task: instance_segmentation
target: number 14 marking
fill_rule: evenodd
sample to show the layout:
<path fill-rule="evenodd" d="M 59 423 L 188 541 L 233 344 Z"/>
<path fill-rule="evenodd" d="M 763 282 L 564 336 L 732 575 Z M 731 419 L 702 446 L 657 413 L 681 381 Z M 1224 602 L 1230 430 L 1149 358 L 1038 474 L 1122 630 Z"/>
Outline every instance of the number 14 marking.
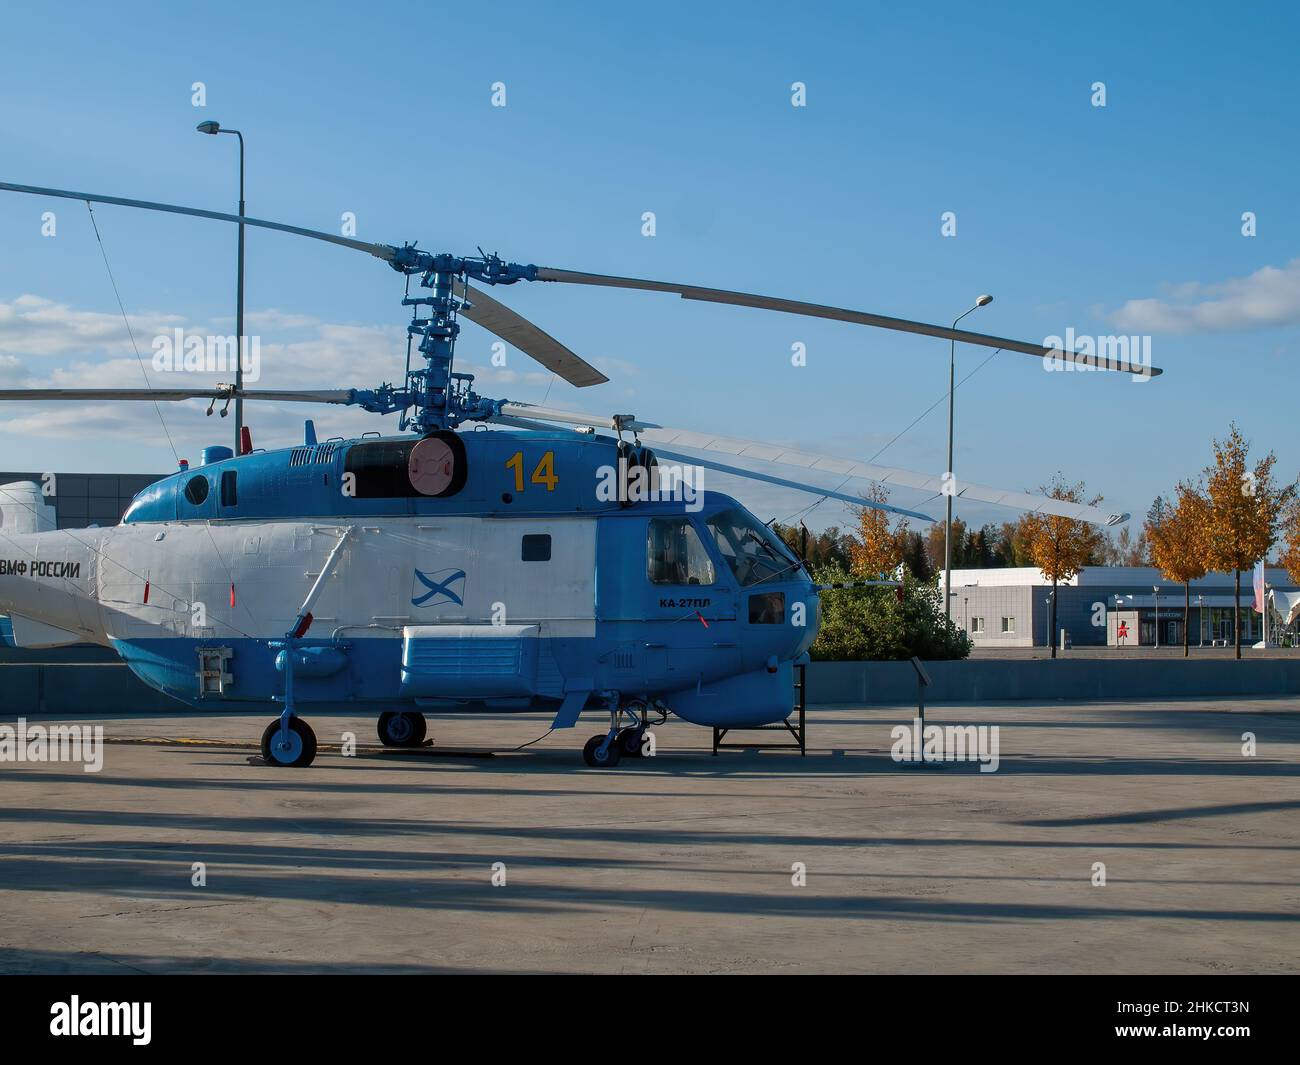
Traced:
<path fill-rule="evenodd" d="M 534 469 L 530 479 L 530 483 L 544 485 L 548 492 L 553 491 L 559 479 L 554 470 L 554 455 L 552 451 L 546 451 Z M 518 451 L 504 464 L 514 471 L 515 487 L 516 492 L 523 492 L 525 488 L 524 473 L 524 459 L 522 451 Z"/>

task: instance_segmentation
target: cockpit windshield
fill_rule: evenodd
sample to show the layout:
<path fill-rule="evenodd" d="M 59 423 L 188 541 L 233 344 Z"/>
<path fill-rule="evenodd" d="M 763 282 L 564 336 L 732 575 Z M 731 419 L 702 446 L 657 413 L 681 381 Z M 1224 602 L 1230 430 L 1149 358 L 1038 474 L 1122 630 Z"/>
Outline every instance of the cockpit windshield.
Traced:
<path fill-rule="evenodd" d="M 794 575 L 800 566 L 799 561 L 784 543 L 767 527 L 742 508 L 732 507 L 708 518 L 706 523 L 720 552 L 740 585 L 745 587 L 766 581 L 786 579 Z"/>

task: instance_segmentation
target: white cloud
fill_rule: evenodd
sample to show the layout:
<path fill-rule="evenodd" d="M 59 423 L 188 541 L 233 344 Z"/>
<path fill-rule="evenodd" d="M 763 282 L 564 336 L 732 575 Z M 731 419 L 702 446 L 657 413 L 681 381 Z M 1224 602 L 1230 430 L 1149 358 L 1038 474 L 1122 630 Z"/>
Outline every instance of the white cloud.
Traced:
<path fill-rule="evenodd" d="M 232 371 L 159 371 L 153 367 L 153 338 L 181 329 L 188 335 L 205 336 L 214 326 L 186 321 L 183 316 L 153 312 L 132 318 L 139 359 L 119 315 L 85 311 L 37 296 L 25 295 L 7 303 L 0 300 L 0 387 L 55 388 L 210 388 L 233 379 Z M 247 315 L 249 333 L 260 337 L 260 372 L 250 389 L 375 387 L 383 381 L 402 384 L 406 347 L 406 326 L 326 322 L 309 316 L 267 310 Z M 155 441 L 166 450 L 168 435 L 183 453 L 228 435 L 229 419 L 206 418 L 207 400 L 152 403 L 148 401 L 30 403 L 17 401 L 0 403 L 0 430 L 48 439 L 89 430 L 94 436 Z M 250 401 L 244 409 L 259 446 L 285 446 L 301 440 L 303 420 L 313 417 L 324 435 L 358 435 L 368 430 L 397 433 L 396 416 L 381 419 L 354 408 Z M 477 375 L 476 387 L 491 394 L 528 385 L 546 387 L 552 375 L 512 348 L 505 368 L 489 364 L 491 336 L 484 334 L 463 337 L 455 369 Z M 19 356 L 43 356 L 37 370 Z M 216 330 L 223 336 L 230 332 L 224 319 Z"/>
<path fill-rule="evenodd" d="M 1190 282 L 1166 287 L 1167 297 L 1131 300 L 1109 317 L 1120 330 L 1139 333 L 1182 333 L 1245 330 L 1300 322 L 1300 259 L 1294 259 L 1281 269 L 1267 265 L 1244 278 L 1235 278 L 1213 284 Z"/>
<path fill-rule="evenodd" d="M 9 302 L 0 301 L 0 355 L 15 357 L 53 357 L 107 351 L 131 351 L 130 336 L 120 314 L 77 310 L 67 305 L 26 293 Z M 153 335 L 169 331 L 184 322 L 183 317 L 155 312 L 146 312 L 128 317 L 138 345 L 146 352 Z"/>
<path fill-rule="evenodd" d="M 0 355 L 0 387 L 20 387 L 25 383 L 28 377 L 28 371 L 23 361 L 11 355 Z"/>

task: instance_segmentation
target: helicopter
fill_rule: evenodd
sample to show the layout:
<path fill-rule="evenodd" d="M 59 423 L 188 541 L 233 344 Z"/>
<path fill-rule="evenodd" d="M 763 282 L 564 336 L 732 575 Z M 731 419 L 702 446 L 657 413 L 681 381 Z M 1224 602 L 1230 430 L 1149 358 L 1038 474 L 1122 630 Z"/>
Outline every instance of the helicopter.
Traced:
<path fill-rule="evenodd" d="M 317 754 L 317 737 L 302 713 L 375 713 L 379 740 L 389 747 L 418 747 L 427 740 L 427 715 L 548 711 L 555 729 L 572 728 L 585 711 L 607 715 L 607 725 L 583 746 L 585 764 L 604 769 L 647 753 L 646 731 L 673 716 L 704 727 L 751 728 L 782 722 L 792 714 L 794 671 L 817 635 L 822 592 L 801 558 L 735 498 L 701 488 L 702 471 L 719 472 L 930 522 L 929 516 L 800 479 L 816 471 L 1110 525 L 1129 518 L 1091 506 L 769 444 L 661 425 L 630 414 L 595 415 L 481 396 L 471 375 L 452 370 L 461 317 L 486 329 L 578 388 L 605 383 L 606 375 L 482 289 L 528 281 L 673 293 L 685 299 L 785 312 L 959 341 L 1102 369 L 1156 376 L 1155 367 L 876 314 L 711 288 L 512 263 L 494 254 L 463 256 L 368 242 L 272 221 L 155 202 L 0 182 L 0 190 L 187 215 L 268 229 L 369 253 L 429 292 L 401 300 L 412 309 L 404 380 L 367 389 L 5 389 L 0 401 L 209 401 L 209 408 L 236 400 L 351 406 L 397 416 L 401 435 L 319 440 L 309 419 L 300 445 L 256 450 L 246 425 L 235 448 L 209 445 L 197 467 L 182 467 L 140 491 L 115 527 L 53 531 L 36 495 L 19 495 L 31 516 L 0 528 L 0 610 L 10 616 L 15 643 L 36 647 L 88 642 L 110 647 L 148 685 L 201 712 L 279 710 L 260 736 L 263 762 L 276 767 L 309 767 Z M 743 458 L 782 468 L 769 473 L 734 464 Z"/>

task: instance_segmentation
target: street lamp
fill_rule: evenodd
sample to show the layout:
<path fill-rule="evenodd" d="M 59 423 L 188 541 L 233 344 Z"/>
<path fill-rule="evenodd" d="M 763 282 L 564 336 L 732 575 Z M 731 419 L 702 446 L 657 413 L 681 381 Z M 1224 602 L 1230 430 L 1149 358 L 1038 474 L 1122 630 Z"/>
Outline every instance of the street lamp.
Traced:
<path fill-rule="evenodd" d="M 945 566 L 944 591 L 946 617 L 951 618 L 951 604 L 950 599 L 952 552 L 951 534 L 952 516 L 952 503 L 955 486 L 953 479 L 955 359 L 955 335 L 950 340 L 950 365 L 948 407 L 948 451 L 947 476 L 949 481 L 946 495 L 945 545 Z M 985 294 L 978 297 L 974 305 L 955 319 L 951 328 L 955 331 L 957 324 L 969 313 L 992 302 L 993 296 Z"/>
<path fill-rule="evenodd" d="M 1198 594 L 1197 598 L 1198 606 L 1198 647 L 1203 647 L 1203 642 L 1205 626 L 1204 621 L 1203 594 Z"/>
<path fill-rule="evenodd" d="M 1159 586 L 1153 586 L 1155 608 L 1155 617 L 1154 622 L 1155 634 L 1154 647 L 1159 648 L 1159 625 L 1158 600 Z"/>
<path fill-rule="evenodd" d="M 237 135 L 239 143 L 239 210 L 237 269 L 237 361 L 235 374 L 234 425 L 235 453 L 240 455 L 242 446 L 243 406 L 242 390 L 244 347 L 244 258 L 245 226 L 243 220 L 245 215 L 244 162 L 244 143 L 241 131 L 230 129 L 223 129 L 217 121 L 205 121 L 197 124 L 196 131 L 212 136 L 221 133 Z"/>
<path fill-rule="evenodd" d="M 1120 623 L 1118 614 L 1122 607 L 1125 596 L 1121 593 L 1115 593 L 1114 597 L 1115 601 L 1116 619 L 1116 646 L 1126 646 L 1126 643 L 1120 644 Z M 1124 639 L 1127 640 L 1127 632 L 1125 632 Z"/>

